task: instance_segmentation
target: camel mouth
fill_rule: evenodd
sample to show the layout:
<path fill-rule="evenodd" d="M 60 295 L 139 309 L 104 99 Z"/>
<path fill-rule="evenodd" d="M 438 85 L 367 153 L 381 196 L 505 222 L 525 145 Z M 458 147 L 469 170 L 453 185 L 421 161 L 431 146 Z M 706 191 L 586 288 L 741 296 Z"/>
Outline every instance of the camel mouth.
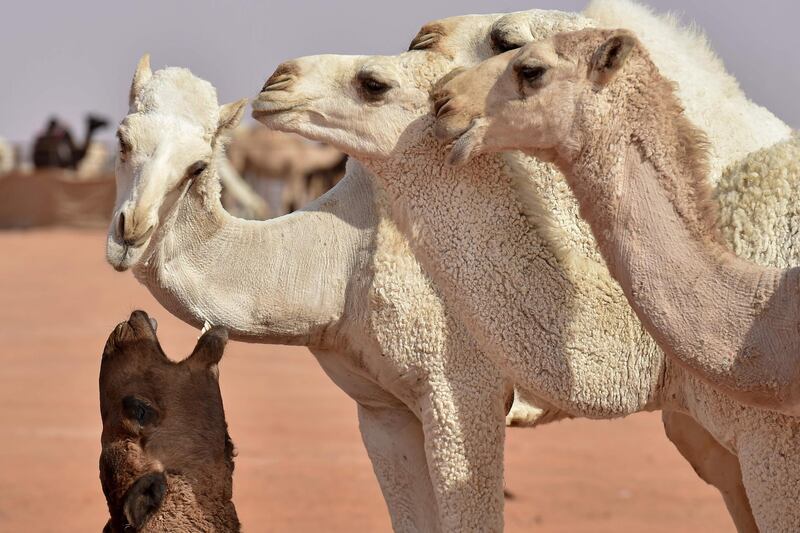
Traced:
<path fill-rule="evenodd" d="M 449 101 L 437 109 L 436 122 L 434 128 L 434 133 L 437 139 L 443 142 L 456 142 L 461 138 L 469 133 L 475 126 L 475 120 L 470 120 L 463 125 L 456 124 L 458 116 L 452 108 L 448 108 Z"/>
<path fill-rule="evenodd" d="M 446 95 L 434 100 L 433 107 L 433 113 L 435 118 L 434 133 L 437 139 L 443 142 L 454 142 L 471 131 L 475 126 L 477 117 L 468 116 L 454 101 L 454 97 L 450 95 Z"/>
<path fill-rule="evenodd" d="M 137 264 L 144 250 L 151 240 L 149 238 L 139 245 L 135 246 L 130 245 L 118 240 L 114 235 L 110 235 L 107 242 L 106 253 L 106 260 L 115 271 L 120 272 L 125 272 Z"/>
<path fill-rule="evenodd" d="M 461 139 L 464 135 L 468 134 L 473 127 L 472 123 L 464 127 L 453 129 L 446 124 L 437 123 L 436 131 L 435 132 L 438 139 L 445 142 L 456 142 Z"/>
<path fill-rule="evenodd" d="M 158 323 L 155 318 L 151 317 L 146 311 L 137 309 L 132 312 L 129 318 L 126 322 L 130 327 L 140 327 L 149 328 L 153 334 L 157 334 Z"/>
<path fill-rule="evenodd" d="M 107 252 L 107 259 L 110 265 L 118 272 L 125 272 L 132 266 L 129 263 L 129 245 L 122 242 L 118 242 L 114 238 L 114 244 L 121 249 L 115 254 L 111 253 L 117 250 L 111 250 L 110 242 Z"/>
<path fill-rule="evenodd" d="M 481 151 L 483 144 L 483 136 L 485 132 L 485 127 L 478 119 L 474 119 L 464 128 L 459 128 L 458 133 L 454 131 L 440 137 L 445 140 L 449 140 L 449 153 L 447 159 L 447 163 L 452 166 L 461 166 L 465 164 Z M 437 137 L 439 137 L 438 124 L 437 125 Z"/>
<path fill-rule="evenodd" d="M 277 101 L 272 99 L 268 99 L 262 96 L 255 100 L 252 105 L 252 117 L 256 119 L 262 116 L 268 116 L 297 110 L 299 104 Z"/>
<path fill-rule="evenodd" d="M 256 120 L 260 120 L 267 117 L 273 116 L 292 111 L 292 108 L 287 108 L 283 109 L 258 110 L 253 111 L 251 116 Z"/>
<path fill-rule="evenodd" d="M 148 242 L 150 237 L 155 229 L 155 224 L 151 224 L 145 232 L 139 236 L 129 239 L 123 238 L 123 243 L 126 248 L 130 248 L 135 249 L 141 248 L 144 244 Z"/>

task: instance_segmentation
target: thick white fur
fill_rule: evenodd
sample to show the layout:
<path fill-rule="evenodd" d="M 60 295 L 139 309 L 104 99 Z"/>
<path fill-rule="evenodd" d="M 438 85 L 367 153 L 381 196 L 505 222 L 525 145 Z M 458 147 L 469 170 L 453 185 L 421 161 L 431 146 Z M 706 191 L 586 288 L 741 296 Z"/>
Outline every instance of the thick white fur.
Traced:
<path fill-rule="evenodd" d="M 739 405 L 669 364 L 639 324 L 614 280 L 591 259 L 598 255 L 583 224 L 575 223 L 563 232 L 575 257 L 551 253 L 541 236 L 533 233 L 520 213 L 512 182 L 522 172 L 540 186 L 542 205 L 553 209 L 547 215 L 555 220 L 576 216 L 574 201 L 553 169 L 537 161 L 517 159 L 512 168 L 501 157 L 479 157 L 458 171 L 446 166 L 444 149 L 433 138 L 428 106 L 422 104 L 411 112 L 413 86 L 425 88 L 435 76 L 439 59 L 405 55 L 392 58 L 305 58 L 296 61 L 305 77 L 298 87 L 316 86 L 317 95 L 335 91 L 325 80 L 347 78 L 362 62 L 374 69 L 383 62 L 383 73 L 407 71 L 399 83 L 412 88 L 399 93 L 405 105 L 398 109 L 384 103 L 386 117 L 372 111 L 344 113 L 354 122 L 373 116 L 377 122 L 356 124 L 347 134 L 339 134 L 344 124 L 333 123 L 327 136 L 324 121 L 316 121 L 306 134 L 338 145 L 359 157 L 393 198 L 393 214 L 436 284 L 442 288 L 447 303 L 476 336 L 481 347 L 512 375 L 516 381 L 574 416 L 611 417 L 656 408 L 687 412 L 738 458 L 756 519 L 764 531 L 793 531 L 800 522 L 800 514 L 792 503 L 800 496 L 800 455 L 795 451 L 799 420 Z M 693 113 L 704 106 L 688 107 L 689 116 L 708 132 L 713 144 L 722 136 L 718 167 L 763 146 L 754 136 L 732 135 L 724 129 L 724 114 Z M 707 49 L 669 49 L 684 56 L 677 72 L 661 66 L 666 75 L 675 77 L 683 91 L 702 81 L 710 64 L 693 56 L 708 57 Z M 748 114 L 760 121 L 765 112 L 742 97 L 736 99 L 742 106 L 725 112 Z M 377 144 L 375 149 L 364 148 L 386 138 L 388 127 L 402 132 L 393 149 Z M 788 128 L 773 117 L 775 141 L 788 138 Z M 355 131 L 366 131 L 381 128 L 381 135 L 352 140 Z M 291 124 L 286 118 L 287 130 L 303 133 L 302 118 Z M 619 20 L 613 25 L 638 30 L 635 21 Z M 720 96 L 697 96 L 715 104 Z M 659 26 L 658 18 L 646 19 L 648 26 Z M 340 111 L 349 96 L 341 95 Z M 294 98 L 304 98 L 296 88 Z M 575 232 L 584 234 L 570 242 Z M 679 31 L 668 24 L 666 30 Z"/>
<path fill-rule="evenodd" d="M 790 140 L 751 154 L 743 161 L 732 165 L 723 175 L 717 187 L 716 194 L 720 207 L 720 224 L 723 234 L 736 254 L 749 258 L 763 265 L 793 266 L 798 264 L 796 244 L 800 225 L 798 207 L 800 203 L 800 189 L 797 185 L 797 178 L 800 174 L 800 138 L 793 136 Z M 769 235 L 770 239 L 764 239 L 764 235 Z M 777 247 L 776 242 L 785 244 Z"/>
<path fill-rule="evenodd" d="M 679 94 L 688 114 L 695 123 L 704 125 L 709 136 L 715 139 L 710 156 L 711 179 L 716 183 L 726 165 L 743 158 L 750 151 L 768 147 L 791 136 L 791 129 L 766 109 L 751 102 L 741 89 L 736 79 L 726 71 L 722 61 L 711 48 L 705 35 L 696 28 L 680 28 L 678 17 L 673 15 L 655 16 L 650 8 L 629 0 L 592 0 L 584 11 L 586 16 L 598 22 L 600 27 L 634 29 L 662 72 L 674 73 L 692 71 L 690 83 L 683 83 L 674 76 L 678 84 Z M 691 66 L 684 63 L 688 56 L 692 62 Z"/>

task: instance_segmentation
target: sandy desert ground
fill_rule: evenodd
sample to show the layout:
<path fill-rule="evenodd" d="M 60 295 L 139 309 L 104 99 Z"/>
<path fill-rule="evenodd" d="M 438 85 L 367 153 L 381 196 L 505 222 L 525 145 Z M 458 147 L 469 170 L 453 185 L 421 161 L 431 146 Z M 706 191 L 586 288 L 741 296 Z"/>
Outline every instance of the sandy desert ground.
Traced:
<path fill-rule="evenodd" d="M 160 320 L 159 335 L 169 356 L 182 359 L 193 346 L 198 332 L 169 315 L 129 273 L 118 274 L 104 263 L 104 236 L 102 231 L 41 230 L 0 233 L 0 456 L 0 532 L 99 531 L 107 518 L 97 473 L 100 428 L 97 382 L 101 349 L 109 331 L 135 308 L 143 308 Z M 389 531 L 389 520 L 358 432 L 355 404 L 328 380 L 306 349 L 234 343 L 230 344 L 221 366 L 221 383 L 231 433 L 239 451 L 235 476 L 235 501 L 246 532 L 293 531 L 304 532 Z M 507 532 L 709 532 L 734 530 L 718 493 L 700 481 L 663 435 L 659 413 L 647 413 L 614 422 L 568 421 L 533 430 L 511 430 L 507 442 L 506 476 L 508 489 L 515 497 L 506 506 Z"/>

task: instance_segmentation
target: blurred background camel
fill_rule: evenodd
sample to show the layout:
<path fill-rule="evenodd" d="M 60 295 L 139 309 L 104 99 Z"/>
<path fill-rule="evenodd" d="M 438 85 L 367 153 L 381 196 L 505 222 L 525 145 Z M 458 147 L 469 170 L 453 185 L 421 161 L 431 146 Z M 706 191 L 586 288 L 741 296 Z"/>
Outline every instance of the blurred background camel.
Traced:
<path fill-rule="evenodd" d="M 343 176 L 345 157 L 341 152 L 329 146 L 310 142 L 295 135 L 271 131 L 259 124 L 249 127 L 242 127 L 235 132 L 228 150 L 228 155 L 233 166 L 268 204 L 272 216 L 279 216 L 299 209 L 329 189 Z"/>

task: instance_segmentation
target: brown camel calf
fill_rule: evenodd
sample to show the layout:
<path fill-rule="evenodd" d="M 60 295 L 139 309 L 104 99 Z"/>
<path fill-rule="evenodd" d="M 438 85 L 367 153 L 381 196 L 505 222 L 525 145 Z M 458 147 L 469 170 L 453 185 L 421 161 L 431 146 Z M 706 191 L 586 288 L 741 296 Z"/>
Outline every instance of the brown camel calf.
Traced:
<path fill-rule="evenodd" d="M 103 427 L 101 440 L 100 479 L 110 513 L 104 532 L 142 531 L 151 532 L 232 532 L 241 530 L 231 498 L 234 446 L 228 434 L 218 380 L 218 364 L 227 341 L 227 332 L 221 328 L 212 328 L 200 337 L 191 355 L 179 363 L 173 362 L 164 354 L 156 335 L 157 324 L 144 311 L 134 311 L 128 320 L 117 325 L 107 340 L 102 357 L 100 376 L 100 405 Z"/>

